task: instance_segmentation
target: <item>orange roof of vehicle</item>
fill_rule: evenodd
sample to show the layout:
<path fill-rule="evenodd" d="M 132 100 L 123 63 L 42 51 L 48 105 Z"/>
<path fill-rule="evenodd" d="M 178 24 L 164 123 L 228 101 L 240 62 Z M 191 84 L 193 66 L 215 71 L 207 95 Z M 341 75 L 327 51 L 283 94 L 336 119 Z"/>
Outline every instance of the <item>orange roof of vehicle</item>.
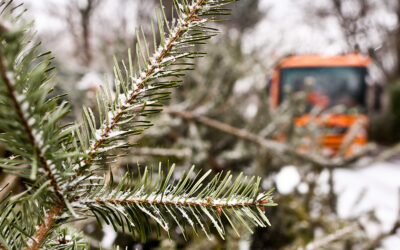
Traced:
<path fill-rule="evenodd" d="M 356 53 L 352 54 L 328 57 L 316 55 L 312 55 L 292 56 L 282 60 L 279 65 L 281 68 L 304 67 L 367 67 L 372 61 L 371 57 L 366 56 Z"/>

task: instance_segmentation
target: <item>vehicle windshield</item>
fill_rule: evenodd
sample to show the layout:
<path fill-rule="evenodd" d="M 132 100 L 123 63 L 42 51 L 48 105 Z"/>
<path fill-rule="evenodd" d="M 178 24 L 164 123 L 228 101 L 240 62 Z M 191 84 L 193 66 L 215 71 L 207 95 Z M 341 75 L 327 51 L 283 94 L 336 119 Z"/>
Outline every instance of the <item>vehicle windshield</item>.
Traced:
<path fill-rule="evenodd" d="M 309 103 L 314 106 L 320 106 L 324 108 L 340 105 L 344 105 L 349 108 L 364 108 L 365 104 L 365 93 L 366 87 L 365 78 L 367 73 L 367 69 L 363 67 L 305 67 L 303 68 L 286 68 L 281 70 L 281 80 L 280 101 L 284 100 L 286 91 L 298 91 L 305 90 L 305 83 L 310 81 L 312 88 L 308 98 Z"/>

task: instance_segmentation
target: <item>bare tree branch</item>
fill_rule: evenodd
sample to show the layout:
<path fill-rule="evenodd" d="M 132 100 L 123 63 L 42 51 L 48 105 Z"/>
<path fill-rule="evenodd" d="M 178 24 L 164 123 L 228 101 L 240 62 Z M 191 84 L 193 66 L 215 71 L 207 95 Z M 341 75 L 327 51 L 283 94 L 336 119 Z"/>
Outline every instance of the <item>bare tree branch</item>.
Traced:
<path fill-rule="evenodd" d="M 179 117 L 183 119 L 194 121 L 213 128 L 217 129 L 226 133 L 231 134 L 245 140 L 252 142 L 273 153 L 278 157 L 282 155 L 289 154 L 294 157 L 298 159 L 305 160 L 312 163 L 317 166 L 324 168 L 339 168 L 344 167 L 353 162 L 361 156 L 359 155 L 365 155 L 368 151 L 366 150 L 354 155 L 354 156 L 343 159 L 328 159 L 324 157 L 301 152 L 295 149 L 291 148 L 287 145 L 283 143 L 277 141 L 265 139 L 263 137 L 243 129 L 236 128 L 227 124 L 211 119 L 207 117 L 197 115 L 193 113 L 185 111 L 179 111 L 170 107 L 165 107 L 165 112 L 171 115 Z"/>
<path fill-rule="evenodd" d="M 138 155 L 145 155 L 158 156 L 171 157 L 184 158 L 188 158 L 192 156 L 192 150 L 188 148 L 180 149 L 174 149 L 158 148 L 154 148 L 141 147 L 137 148 L 132 148 L 131 153 Z"/>
<path fill-rule="evenodd" d="M 342 239 L 348 235 L 353 233 L 359 229 L 359 225 L 358 224 L 354 224 L 349 226 L 348 226 L 337 231 L 324 237 L 324 238 L 314 241 L 308 244 L 305 248 L 305 250 L 315 250 L 320 249 L 329 245 L 334 242 Z"/>

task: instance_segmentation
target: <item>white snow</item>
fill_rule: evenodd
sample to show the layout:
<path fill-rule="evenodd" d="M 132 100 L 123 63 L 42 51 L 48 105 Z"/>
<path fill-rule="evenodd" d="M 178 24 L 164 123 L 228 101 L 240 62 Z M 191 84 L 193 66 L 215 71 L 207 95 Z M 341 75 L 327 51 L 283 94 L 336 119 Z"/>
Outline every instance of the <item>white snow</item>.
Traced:
<path fill-rule="evenodd" d="M 276 178 L 277 188 L 279 193 L 284 194 L 288 194 L 293 192 L 296 187 L 300 182 L 300 176 L 298 171 L 296 167 L 294 166 L 284 166 L 277 175 Z"/>
<path fill-rule="evenodd" d="M 392 226 L 397 216 L 399 202 L 400 176 L 400 162 L 380 162 L 360 170 L 350 170 L 342 169 L 336 170 L 334 174 L 335 188 L 340 194 L 338 201 L 338 214 L 344 218 L 358 216 L 362 213 L 370 210 L 374 211 L 377 217 L 382 223 L 382 227 L 375 228 L 373 224 L 366 226 L 369 232 L 371 237 L 380 232 L 389 230 Z M 400 244 L 400 235 L 391 237 L 384 241 L 384 249 L 397 249 Z M 357 202 L 360 192 L 364 192 L 364 196 L 358 204 Z"/>
<path fill-rule="evenodd" d="M 338 169 L 334 171 L 335 192 L 339 193 L 338 202 L 338 213 L 340 217 L 345 218 L 358 217 L 362 214 L 372 210 L 382 225 L 370 222 L 366 224 L 367 232 L 371 238 L 383 231 L 386 232 L 392 227 L 397 215 L 399 202 L 400 176 L 400 162 L 379 162 L 365 168 L 356 170 L 348 169 Z M 284 166 L 276 177 L 277 188 L 279 193 L 286 194 L 293 192 L 296 187 L 304 192 L 308 187 L 302 186 L 305 184 L 300 182 L 300 176 L 295 166 Z M 400 245 L 400 234 L 396 236 L 392 236 L 384 240 L 382 249 L 389 250 L 397 250 Z M 323 172 L 319 181 L 322 187 L 320 191 L 326 193 L 327 189 L 326 185 L 327 179 L 327 175 Z M 365 194 L 359 199 L 361 193 Z"/>
<path fill-rule="evenodd" d="M 77 84 L 77 88 L 81 90 L 94 90 L 98 89 L 103 82 L 103 79 L 98 73 L 94 72 L 87 72 L 89 73 L 85 74 Z"/>
<path fill-rule="evenodd" d="M 258 107 L 256 103 L 251 103 L 248 105 L 247 106 L 245 110 L 245 114 L 246 118 L 250 119 L 255 117 L 258 111 Z"/>
<path fill-rule="evenodd" d="M 111 225 L 107 225 L 105 224 L 104 223 L 103 228 L 104 235 L 102 240 L 101 243 L 102 248 L 106 249 L 110 249 L 112 246 L 117 236 L 117 234 Z"/>
<path fill-rule="evenodd" d="M 365 169 L 356 171 L 341 169 L 335 171 L 336 190 L 342 193 L 342 195 L 339 200 L 339 213 L 345 217 L 353 215 L 369 209 L 375 209 L 379 219 L 383 220 L 388 227 L 395 218 L 398 202 L 398 190 L 400 187 L 400 164 L 383 162 L 375 164 Z M 353 204 L 349 201 L 353 201 L 364 188 L 365 190 L 365 196 L 361 203 L 357 204 L 354 209 L 350 206 Z"/>

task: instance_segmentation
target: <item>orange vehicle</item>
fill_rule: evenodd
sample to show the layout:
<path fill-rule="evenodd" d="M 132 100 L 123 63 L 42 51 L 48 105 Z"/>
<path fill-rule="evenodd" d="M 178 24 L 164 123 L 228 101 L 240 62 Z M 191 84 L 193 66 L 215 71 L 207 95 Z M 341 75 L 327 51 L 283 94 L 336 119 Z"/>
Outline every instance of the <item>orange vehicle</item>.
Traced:
<path fill-rule="evenodd" d="M 343 114 L 328 114 L 327 116 L 311 119 L 309 114 L 305 114 L 295 120 L 295 126 L 301 127 L 306 125 L 313 121 L 331 131 L 321 139 L 321 145 L 325 153 L 332 156 L 337 153 L 350 129 L 358 121 L 360 125 L 357 134 L 346 152 L 347 155 L 352 155 L 358 148 L 367 143 L 367 134 L 368 118 L 366 114 L 367 107 L 366 102 L 367 89 L 366 78 L 368 74 L 368 65 L 373 61 L 368 57 L 357 54 L 349 54 L 331 57 L 326 57 L 315 55 L 293 56 L 283 59 L 273 71 L 269 88 L 271 106 L 275 108 L 285 99 L 286 94 L 285 90 L 300 91 L 306 89 L 306 82 L 311 82 L 311 90 L 307 99 L 310 105 L 314 106 L 318 106 L 324 109 L 338 105 L 343 105 L 350 111 Z"/>

